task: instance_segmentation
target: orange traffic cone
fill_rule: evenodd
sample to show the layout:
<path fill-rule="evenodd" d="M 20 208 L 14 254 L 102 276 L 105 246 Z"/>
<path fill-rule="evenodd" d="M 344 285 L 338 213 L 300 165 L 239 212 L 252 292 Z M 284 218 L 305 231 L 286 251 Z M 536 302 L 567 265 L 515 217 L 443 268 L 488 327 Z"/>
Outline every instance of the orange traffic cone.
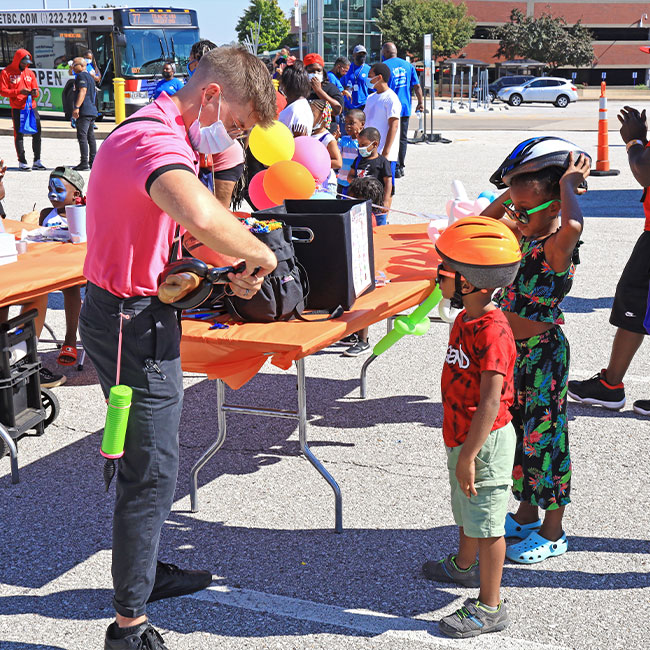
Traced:
<path fill-rule="evenodd" d="M 610 168 L 608 149 L 608 127 L 607 110 L 606 87 L 606 81 L 601 81 L 601 93 L 599 101 L 598 139 L 596 168 L 591 170 L 590 176 L 611 176 L 618 175 L 621 171 Z"/>

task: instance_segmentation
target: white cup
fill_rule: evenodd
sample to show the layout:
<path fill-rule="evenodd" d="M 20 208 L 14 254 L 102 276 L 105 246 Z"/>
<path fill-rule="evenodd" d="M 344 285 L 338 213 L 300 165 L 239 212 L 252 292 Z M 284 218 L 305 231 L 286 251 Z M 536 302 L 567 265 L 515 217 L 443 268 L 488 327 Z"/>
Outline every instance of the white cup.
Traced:
<path fill-rule="evenodd" d="M 82 243 L 87 241 L 86 234 L 86 206 L 82 205 L 74 205 L 72 206 L 66 206 L 66 218 L 68 225 L 68 229 L 72 243 Z"/>

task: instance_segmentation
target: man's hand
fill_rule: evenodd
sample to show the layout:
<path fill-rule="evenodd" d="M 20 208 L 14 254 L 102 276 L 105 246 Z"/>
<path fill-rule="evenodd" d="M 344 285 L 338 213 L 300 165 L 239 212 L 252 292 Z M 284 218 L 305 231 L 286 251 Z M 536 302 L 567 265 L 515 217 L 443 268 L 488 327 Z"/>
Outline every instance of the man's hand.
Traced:
<path fill-rule="evenodd" d="M 455 474 L 462 492 L 469 498 L 473 495 L 476 496 L 477 492 L 474 485 L 475 473 L 475 467 L 474 458 L 466 458 L 461 452 L 459 455 L 456 467 Z"/>
<path fill-rule="evenodd" d="M 589 176 L 590 170 L 590 163 L 588 158 L 582 154 L 579 155 L 577 161 L 574 161 L 574 152 L 570 152 L 569 159 L 569 164 L 566 170 L 560 180 L 560 185 L 568 188 L 576 194 L 583 194 L 587 191 L 585 187 L 581 188 L 578 186 Z"/>
<path fill-rule="evenodd" d="M 424 107 L 422 103 L 417 103 L 415 111 L 418 112 L 422 112 L 424 111 Z"/>
<path fill-rule="evenodd" d="M 270 249 L 266 249 L 262 255 L 246 259 L 246 269 L 241 273 L 234 274 L 232 273 L 228 274 L 230 281 L 230 288 L 232 292 L 240 298 L 249 299 L 253 297 L 259 290 L 262 284 L 264 276 L 273 271 L 277 265 L 277 259 L 274 253 Z"/>
<path fill-rule="evenodd" d="M 184 297 L 199 286 L 201 279 L 196 274 L 188 272 L 173 274 L 167 277 L 164 283 L 161 284 L 158 289 L 158 297 L 160 301 L 166 304 L 170 304 Z"/>
<path fill-rule="evenodd" d="M 618 116 L 621 126 L 620 131 L 621 137 L 625 143 L 635 139 L 642 140 L 645 145 L 647 142 L 647 128 L 646 113 L 645 108 L 641 113 L 635 108 L 628 106 L 624 106 Z"/>
<path fill-rule="evenodd" d="M 19 92 L 19 94 L 23 96 L 28 96 L 32 94 L 32 90 L 22 89 Z"/>
<path fill-rule="evenodd" d="M 342 91 L 342 94 L 349 100 L 353 99 L 352 98 L 352 94 L 350 90 L 346 88 L 346 89 Z"/>
<path fill-rule="evenodd" d="M 72 118 L 76 119 L 75 120 L 79 118 L 79 109 L 75 108 L 74 108 L 72 112 Z"/>

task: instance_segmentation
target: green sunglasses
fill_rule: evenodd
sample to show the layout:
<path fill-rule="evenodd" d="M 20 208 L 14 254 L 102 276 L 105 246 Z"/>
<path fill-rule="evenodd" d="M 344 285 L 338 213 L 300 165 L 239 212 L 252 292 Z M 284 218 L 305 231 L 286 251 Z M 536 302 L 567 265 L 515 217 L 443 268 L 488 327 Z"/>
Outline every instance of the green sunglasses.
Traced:
<path fill-rule="evenodd" d="M 503 204 L 505 210 L 509 217 L 523 224 L 528 224 L 530 220 L 530 215 L 543 210 L 547 208 L 556 201 L 560 202 L 560 199 L 553 199 L 542 204 L 534 208 L 526 210 L 524 209 L 518 209 L 511 207 L 514 203 L 510 200 L 506 200 Z"/>

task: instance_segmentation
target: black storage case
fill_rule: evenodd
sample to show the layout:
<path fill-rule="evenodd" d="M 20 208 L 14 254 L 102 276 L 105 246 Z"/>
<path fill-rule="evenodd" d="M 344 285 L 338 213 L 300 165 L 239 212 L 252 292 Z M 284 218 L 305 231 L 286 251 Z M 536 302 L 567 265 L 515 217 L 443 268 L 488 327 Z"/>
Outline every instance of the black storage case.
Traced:
<path fill-rule="evenodd" d="M 39 373 L 40 365 L 36 348 L 36 338 L 34 324 L 34 318 L 37 313 L 35 309 L 30 311 L 4 323 L 0 323 L 0 422 L 7 430 L 10 436 L 15 439 L 21 436 L 30 429 L 35 429 L 39 435 L 43 433 L 46 413 L 42 405 Z M 27 343 L 27 355 L 11 366 L 10 362 L 11 348 L 23 342 Z"/>
<path fill-rule="evenodd" d="M 307 227 L 313 231 L 314 239 L 311 243 L 295 247 L 296 256 L 307 272 L 309 282 L 308 309 L 331 311 L 340 306 L 345 310 L 351 309 L 357 297 L 375 289 L 375 276 L 371 202 L 362 200 L 329 200 L 315 199 L 311 200 L 286 200 L 283 205 L 252 213 L 259 220 L 277 219 L 295 227 Z M 360 239 L 360 226 L 364 229 L 364 239 Z M 358 271 L 355 285 L 355 263 Z"/>

